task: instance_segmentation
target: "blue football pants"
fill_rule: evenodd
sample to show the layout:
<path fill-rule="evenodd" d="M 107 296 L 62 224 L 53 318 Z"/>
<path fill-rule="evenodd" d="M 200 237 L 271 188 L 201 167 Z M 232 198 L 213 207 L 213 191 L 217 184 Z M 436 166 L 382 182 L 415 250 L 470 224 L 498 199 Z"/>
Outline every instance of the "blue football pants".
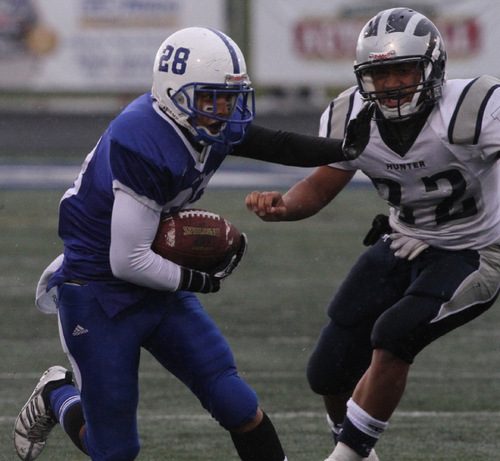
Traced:
<path fill-rule="evenodd" d="M 111 318 L 107 317 L 89 287 L 69 284 L 59 286 L 59 314 L 61 341 L 72 365 L 81 398 L 86 424 L 84 443 L 93 461 L 134 460 L 140 448 L 137 426 L 138 386 L 138 372 L 141 348 L 148 350 L 162 366 L 184 383 L 197 397 L 203 406 L 225 429 L 232 430 L 252 420 L 257 411 L 257 397 L 254 391 L 238 376 L 234 358 L 227 342 L 218 328 L 202 307 L 196 296 L 186 292 L 154 292 L 141 304 L 130 308 Z M 160 412 L 163 404 L 158 401 Z"/>

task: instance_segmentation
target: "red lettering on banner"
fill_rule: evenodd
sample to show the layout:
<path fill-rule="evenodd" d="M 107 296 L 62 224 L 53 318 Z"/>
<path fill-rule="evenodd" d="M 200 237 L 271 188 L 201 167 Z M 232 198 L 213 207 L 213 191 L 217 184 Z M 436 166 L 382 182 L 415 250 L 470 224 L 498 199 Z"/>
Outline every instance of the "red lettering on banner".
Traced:
<path fill-rule="evenodd" d="M 316 59 L 320 60 L 343 59 L 353 59 L 359 32 L 365 24 L 365 20 L 346 18 L 310 18 L 296 23 L 294 30 L 294 51 L 303 59 Z M 483 41 L 482 32 L 476 18 L 458 18 L 433 21 L 441 32 L 448 54 L 455 58 L 464 58 L 479 53 Z"/>
<path fill-rule="evenodd" d="M 475 19 L 468 19 L 466 20 L 454 22 L 448 21 L 436 24 L 442 34 L 445 45 L 449 55 L 460 58 L 466 57 L 473 54 L 477 54 L 480 50 L 482 44 L 481 29 Z"/>
<path fill-rule="evenodd" d="M 295 28 L 295 49 L 300 56 L 307 59 L 323 59 L 328 60 L 332 58 L 348 58 L 352 59 L 356 44 L 359 32 L 363 25 L 363 22 L 356 21 L 356 26 L 348 21 L 341 22 L 336 19 L 325 19 L 319 18 L 306 20 L 298 23 Z"/>

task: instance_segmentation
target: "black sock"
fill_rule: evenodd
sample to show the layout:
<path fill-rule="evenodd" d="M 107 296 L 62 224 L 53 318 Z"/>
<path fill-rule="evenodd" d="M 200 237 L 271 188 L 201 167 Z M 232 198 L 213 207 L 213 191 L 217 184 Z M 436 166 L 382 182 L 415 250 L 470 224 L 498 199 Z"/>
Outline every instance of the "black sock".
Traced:
<path fill-rule="evenodd" d="M 264 413 L 263 419 L 259 425 L 250 431 L 243 433 L 230 432 L 232 440 L 240 458 L 244 461 L 285 461 L 285 454 L 273 424 L 266 414 Z"/>
<path fill-rule="evenodd" d="M 64 426 L 63 428 L 74 444 L 82 451 L 86 453 L 85 449 L 82 445 L 80 438 L 80 433 L 82 428 L 85 424 L 85 420 L 83 414 L 81 402 L 79 402 L 69 407 L 65 414 L 64 421 Z"/>
<path fill-rule="evenodd" d="M 342 430 L 336 440 L 347 445 L 364 458 L 368 457 L 370 453 L 377 441 L 377 439 L 366 434 L 356 428 L 347 417 L 343 423 Z"/>

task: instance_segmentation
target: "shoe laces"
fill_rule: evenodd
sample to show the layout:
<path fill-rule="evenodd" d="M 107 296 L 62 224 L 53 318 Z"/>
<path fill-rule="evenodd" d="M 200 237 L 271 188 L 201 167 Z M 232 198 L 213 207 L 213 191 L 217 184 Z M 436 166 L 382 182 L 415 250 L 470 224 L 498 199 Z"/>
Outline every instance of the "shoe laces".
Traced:
<path fill-rule="evenodd" d="M 29 408 L 32 418 L 28 418 L 33 421 L 32 425 L 28 428 L 28 440 L 35 442 L 44 442 L 55 425 L 56 421 L 52 417 L 45 409 L 43 414 L 38 405 L 38 399 L 35 399 L 32 403 Z"/>

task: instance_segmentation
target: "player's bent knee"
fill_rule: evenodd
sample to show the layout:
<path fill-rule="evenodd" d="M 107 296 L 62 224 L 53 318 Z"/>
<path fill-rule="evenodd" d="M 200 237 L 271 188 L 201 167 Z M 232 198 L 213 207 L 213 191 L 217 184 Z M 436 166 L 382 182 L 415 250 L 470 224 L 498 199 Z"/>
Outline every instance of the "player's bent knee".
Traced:
<path fill-rule="evenodd" d="M 379 349 L 386 350 L 390 352 L 400 359 L 410 364 L 413 363 L 416 353 L 413 346 L 413 342 L 410 337 L 405 336 L 399 337 L 392 337 L 388 334 L 383 334 L 380 329 L 375 328 L 372 335 L 372 345 L 374 350 Z"/>
<path fill-rule="evenodd" d="M 313 354 L 310 358 L 307 366 L 306 373 L 306 377 L 309 384 L 310 388 L 314 393 L 322 395 L 328 395 L 328 383 L 325 377 L 325 373 L 322 372 L 319 361 L 315 359 L 317 355 Z"/>
<path fill-rule="evenodd" d="M 211 399 L 212 401 L 210 411 L 212 415 L 224 429 L 233 430 L 243 426 L 253 420 L 258 410 L 258 401 L 256 393 L 247 385 L 245 381 L 235 374 L 221 377 L 214 386 Z"/>
<path fill-rule="evenodd" d="M 316 380 L 314 375 L 309 375 L 311 374 L 307 373 L 307 378 L 309 385 L 310 389 L 315 393 L 321 395 L 327 395 L 329 394 L 328 390 L 329 388 L 325 383 L 320 380 Z"/>
<path fill-rule="evenodd" d="M 386 350 L 390 352 L 400 359 L 410 364 L 414 362 L 415 357 L 419 350 L 415 342 L 411 333 L 403 334 L 396 330 L 387 327 L 386 323 L 382 321 L 378 321 L 373 329 L 371 337 L 371 341 L 373 349 L 379 349 Z"/>
<path fill-rule="evenodd" d="M 394 340 L 390 341 L 386 340 L 380 341 L 374 340 L 373 345 L 374 349 L 386 350 L 392 353 L 393 355 L 407 363 L 412 364 L 415 358 L 415 354 L 412 350 L 411 345 L 403 340 Z"/>
<path fill-rule="evenodd" d="M 359 378 L 356 376 L 352 376 L 340 367 L 334 367 L 330 366 L 327 371 L 324 365 L 326 363 L 317 355 L 313 353 L 308 363 L 306 375 L 310 388 L 313 392 L 319 395 L 334 395 L 344 393 L 353 389 L 355 386 Z"/>
<path fill-rule="evenodd" d="M 319 395 L 333 395 L 342 394 L 351 390 L 355 387 L 357 380 L 347 376 L 337 379 L 332 379 L 323 377 L 320 375 L 315 375 L 308 372 L 307 377 L 310 389 L 315 393 Z"/>

